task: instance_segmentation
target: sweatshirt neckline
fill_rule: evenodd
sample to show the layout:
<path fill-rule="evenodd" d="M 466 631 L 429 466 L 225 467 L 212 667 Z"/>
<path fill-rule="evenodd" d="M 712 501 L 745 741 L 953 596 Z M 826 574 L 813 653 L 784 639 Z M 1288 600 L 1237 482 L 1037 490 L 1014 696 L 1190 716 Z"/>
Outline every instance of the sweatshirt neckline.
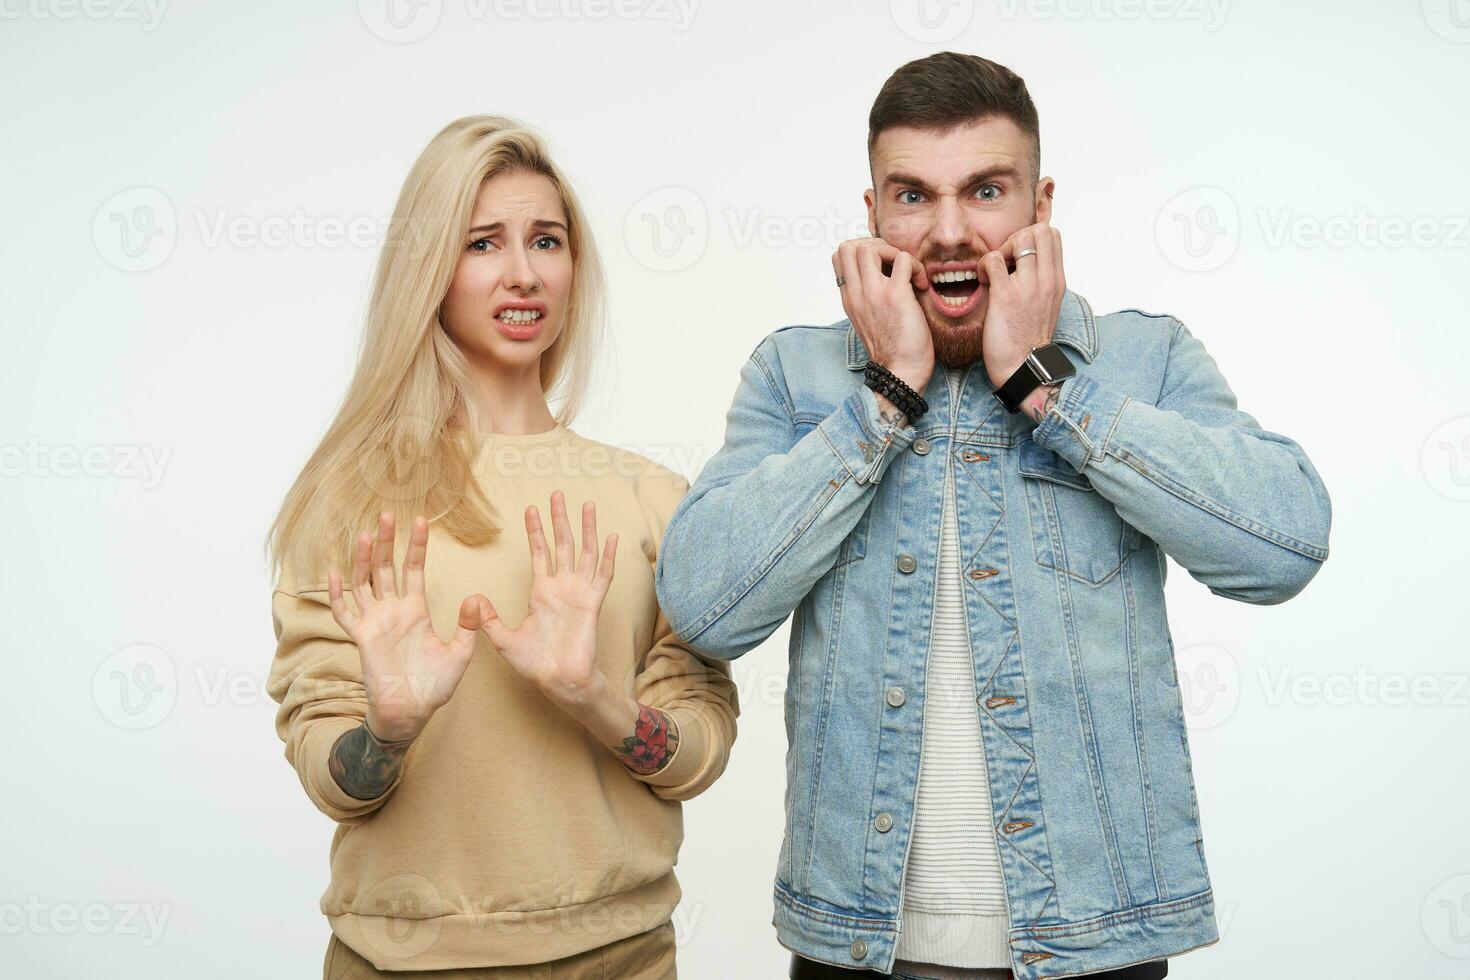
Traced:
<path fill-rule="evenodd" d="M 477 434 L 478 438 L 485 443 L 492 445 L 530 445 L 557 441 L 568 437 L 571 433 L 564 423 L 559 422 L 552 428 L 541 432 L 531 433 L 502 433 L 490 432 Z M 456 430 L 462 439 L 469 439 L 471 434 L 467 429 Z"/>

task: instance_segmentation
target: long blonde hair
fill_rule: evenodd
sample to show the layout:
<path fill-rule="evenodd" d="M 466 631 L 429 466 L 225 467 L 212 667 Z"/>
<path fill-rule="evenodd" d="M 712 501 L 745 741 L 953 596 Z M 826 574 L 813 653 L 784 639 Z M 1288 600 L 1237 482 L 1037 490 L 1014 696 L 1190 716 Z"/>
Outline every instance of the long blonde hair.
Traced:
<path fill-rule="evenodd" d="M 603 328 L 605 301 L 603 272 L 585 215 L 568 181 L 552 161 L 544 141 L 522 122 L 499 115 L 461 117 L 443 128 L 420 154 L 402 186 L 379 259 L 356 367 L 335 419 L 289 490 L 266 538 L 266 549 L 275 574 L 289 564 L 306 584 L 324 583 L 329 559 L 349 579 L 355 538 L 364 530 L 375 535 L 379 511 L 394 510 L 399 536 L 407 535 L 413 515 L 421 513 L 470 546 L 490 541 L 500 530 L 493 506 L 470 473 L 477 445 L 460 435 L 485 431 L 468 362 L 439 321 L 439 310 L 461 256 L 479 189 L 485 180 L 501 173 L 523 171 L 545 175 L 558 191 L 568 219 L 568 239 L 575 270 L 561 333 L 540 359 L 540 381 L 549 399 L 558 398 L 557 422 L 569 424 L 580 407 Z"/>

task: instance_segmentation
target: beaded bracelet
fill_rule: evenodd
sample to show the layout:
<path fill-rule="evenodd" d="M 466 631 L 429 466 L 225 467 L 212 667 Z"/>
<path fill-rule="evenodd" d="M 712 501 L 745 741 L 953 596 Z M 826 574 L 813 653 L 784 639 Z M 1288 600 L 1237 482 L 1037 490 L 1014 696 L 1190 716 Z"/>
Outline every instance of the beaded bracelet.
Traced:
<path fill-rule="evenodd" d="M 929 405 L 922 395 L 916 391 L 882 365 L 870 360 L 865 369 L 865 384 L 877 393 L 882 395 L 895 405 L 912 424 L 928 411 Z"/>
<path fill-rule="evenodd" d="M 910 419 L 916 419 L 927 411 L 927 402 L 909 386 L 880 364 L 870 363 L 869 369 L 865 373 L 865 380 L 872 389 L 883 395 Z"/>

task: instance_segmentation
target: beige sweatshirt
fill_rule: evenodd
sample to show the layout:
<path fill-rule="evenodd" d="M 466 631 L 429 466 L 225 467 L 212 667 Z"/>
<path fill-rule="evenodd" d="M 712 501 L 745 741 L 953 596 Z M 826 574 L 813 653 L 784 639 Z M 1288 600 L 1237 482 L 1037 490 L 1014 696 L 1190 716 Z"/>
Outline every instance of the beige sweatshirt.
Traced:
<path fill-rule="evenodd" d="M 505 529 L 487 546 L 465 547 L 431 523 L 425 577 L 431 620 L 442 640 L 452 636 L 462 598 L 477 591 L 489 596 L 506 625 L 514 629 L 526 612 L 531 570 L 522 515 L 528 504 L 538 505 L 550 540 L 550 494 L 562 489 L 575 536 L 583 501 L 595 501 L 599 536 L 619 532 L 615 575 L 599 617 L 599 661 L 608 678 L 640 702 L 669 712 L 680 729 L 677 749 L 660 772 L 640 776 L 508 666 L 484 635 L 456 692 L 411 745 L 395 783 L 379 798 L 362 802 L 344 793 L 327 769 L 335 739 L 362 723 L 367 707 L 358 651 L 332 617 L 325 580 L 302 582 L 286 567 L 271 597 L 277 648 L 267 686 L 279 704 L 276 729 L 311 801 L 338 824 L 330 849 L 331 881 L 319 904 L 339 938 L 383 970 L 425 970 L 536 963 L 561 958 L 653 928 L 669 920 L 682 894 L 672 869 L 683 837 L 681 802 L 701 793 L 723 772 L 735 737 L 738 702 L 728 663 L 700 657 L 677 639 L 656 604 L 653 569 L 666 523 L 689 485 L 680 476 L 632 452 L 597 443 L 560 426 L 547 433 L 491 437 L 475 459 L 475 469 Z M 402 533 L 394 564 L 400 573 L 407 539 Z M 406 529 L 413 515 L 396 515 L 399 529 Z"/>

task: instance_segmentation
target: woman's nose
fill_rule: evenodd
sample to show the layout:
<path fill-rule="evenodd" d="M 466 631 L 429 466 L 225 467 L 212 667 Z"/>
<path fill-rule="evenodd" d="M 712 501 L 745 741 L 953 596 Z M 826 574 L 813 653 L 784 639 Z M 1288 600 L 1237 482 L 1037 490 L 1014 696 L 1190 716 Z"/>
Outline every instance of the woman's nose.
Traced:
<path fill-rule="evenodd" d="M 523 249 L 517 249 L 510 252 L 503 276 L 503 281 L 507 288 L 527 291 L 533 289 L 535 285 L 539 281 L 531 264 L 528 253 Z"/>

